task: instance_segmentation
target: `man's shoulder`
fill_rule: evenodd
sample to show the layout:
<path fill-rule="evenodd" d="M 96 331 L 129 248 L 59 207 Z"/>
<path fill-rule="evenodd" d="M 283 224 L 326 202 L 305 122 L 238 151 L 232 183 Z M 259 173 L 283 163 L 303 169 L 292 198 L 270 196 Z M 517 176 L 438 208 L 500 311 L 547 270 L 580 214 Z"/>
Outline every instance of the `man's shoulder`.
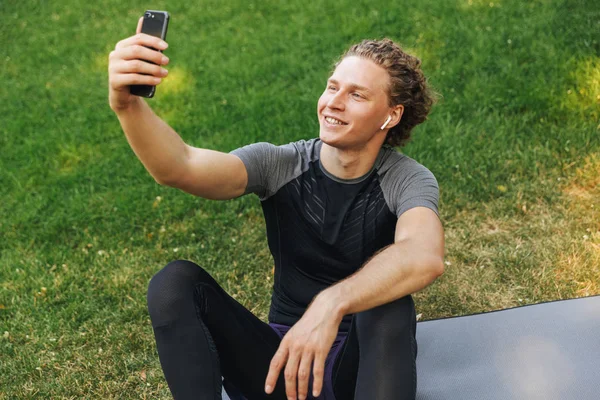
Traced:
<path fill-rule="evenodd" d="M 313 138 L 309 139 L 302 139 L 284 144 L 279 147 L 288 148 L 293 148 L 299 153 L 304 156 L 305 155 L 310 156 L 319 155 L 316 151 L 320 144 L 319 138 Z"/>
<path fill-rule="evenodd" d="M 387 151 L 387 156 L 382 163 L 383 168 L 380 172 L 382 191 L 391 211 L 399 218 L 402 213 L 411 208 L 417 206 L 423 206 L 432 209 L 437 215 L 438 211 L 439 187 L 436 179 L 432 172 L 426 167 L 412 158 L 404 154 L 397 151 L 392 148 Z"/>
<path fill-rule="evenodd" d="M 417 172 L 426 172 L 431 173 L 427 167 L 414 159 L 402 153 L 390 146 L 384 146 L 382 149 L 382 154 L 378 169 L 381 176 L 382 174 L 389 175 L 402 175 L 411 174 Z"/>
<path fill-rule="evenodd" d="M 301 161 L 303 165 L 317 160 L 320 155 L 320 142 L 319 138 L 313 138 L 311 139 L 302 139 L 279 145 L 273 145 L 278 149 L 278 154 L 281 158 L 289 160 L 294 159 L 297 161 Z"/>
<path fill-rule="evenodd" d="M 276 193 L 280 188 L 309 169 L 311 161 L 316 159 L 318 143 L 316 139 L 302 140 L 277 145 L 269 142 L 256 142 L 236 149 L 230 152 L 240 158 L 248 171 L 248 185 L 250 189 L 246 191 L 258 193 L 260 199 L 264 200 Z"/>
<path fill-rule="evenodd" d="M 306 158 L 313 160 L 319 154 L 317 150 L 318 144 L 318 138 L 314 138 L 312 139 L 303 139 L 281 144 L 277 144 L 267 141 L 254 142 L 235 149 L 229 152 L 237 155 L 248 154 L 263 155 L 280 159 L 301 158 Z"/>
<path fill-rule="evenodd" d="M 312 153 L 319 147 L 320 143 L 319 138 L 313 138 L 309 139 L 300 139 L 298 140 L 280 144 L 276 144 L 272 142 L 264 141 L 256 142 L 246 145 L 240 148 L 258 148 L 276 150 L 282 150 L 285 154 L 285 152 L 294 151 L 303 154 L 308 153 Z"/>

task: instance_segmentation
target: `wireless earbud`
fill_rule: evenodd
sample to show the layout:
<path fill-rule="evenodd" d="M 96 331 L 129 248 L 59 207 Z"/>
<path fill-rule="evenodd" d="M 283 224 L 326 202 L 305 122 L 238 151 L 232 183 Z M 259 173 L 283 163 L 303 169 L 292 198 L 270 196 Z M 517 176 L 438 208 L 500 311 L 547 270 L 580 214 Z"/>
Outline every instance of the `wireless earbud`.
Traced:
<path fill-rule="evenodd" d="M 386 129 L 385 128 L 391 120 L 392 116 L 390 115 L 385 122 L 381 127 L 380 129 L 382 130 Z"/>

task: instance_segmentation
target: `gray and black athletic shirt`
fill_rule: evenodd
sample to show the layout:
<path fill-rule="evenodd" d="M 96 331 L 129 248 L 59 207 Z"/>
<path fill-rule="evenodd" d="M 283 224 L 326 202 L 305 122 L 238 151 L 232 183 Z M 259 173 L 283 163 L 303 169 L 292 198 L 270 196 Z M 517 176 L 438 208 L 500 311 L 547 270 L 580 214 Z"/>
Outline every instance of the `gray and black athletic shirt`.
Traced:
<path fill-rule="evenodd" d="M 363 176 L 353 179 L 341 179 L 326 171 L 320 162 L 321 139 L 315 138 L 278 146 L 264 142 L 244 146 L 230 152 L 242 160 L 248 172 L 248 184 L 244 194 L 255 193 L 260 199 L 265 219 L 268 244 L 275 263 L 274 284 L 268 322 L 292 326 L 300 319 L 314 297 L 321 291 L 354 273 L 378 250 L 394 242 L 396 223 L 402 213 L 416 206 L 428 207 L 438 214 L 438 184 L 432 173 L 425 167 L 386 144 L 382 147 L 371 170 Z M 352 315 L 346 315 L 340 326 L 340 331 L 348 331 Z"/>

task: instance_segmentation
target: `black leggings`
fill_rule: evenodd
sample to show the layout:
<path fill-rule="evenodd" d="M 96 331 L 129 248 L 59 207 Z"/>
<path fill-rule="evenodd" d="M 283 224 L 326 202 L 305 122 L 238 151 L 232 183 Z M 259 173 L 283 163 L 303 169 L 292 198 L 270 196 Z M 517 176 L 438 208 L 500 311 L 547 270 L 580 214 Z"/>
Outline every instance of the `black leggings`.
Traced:
<path fill-rule="evenodd" d="M 150 280 L 147 299 L 160 361 L 166 379 L 174 399 L 221 400 L 222 377 L 234 384 L 248 400 L 272 399 L 286 400 L 285 383 L 282 370 L 273 393 L 268 396 L 264 391 L 265 380 L 271 360 L 279 346 L 281 339 L 272 327 L 262 321 L 225 292 L 215 280 L 202 268 L 190 261 L 179 260 L 169 263 Z M 409 296 L 354 315 L 348 335 L 334 363 L 332 378 L 333 390 L 337 400 L 369 400 L 414 399 L 416 394 L 416 320 L 413 298 Z M 308 387 L 308 399 L 312 398 L 312 387 Z"/>

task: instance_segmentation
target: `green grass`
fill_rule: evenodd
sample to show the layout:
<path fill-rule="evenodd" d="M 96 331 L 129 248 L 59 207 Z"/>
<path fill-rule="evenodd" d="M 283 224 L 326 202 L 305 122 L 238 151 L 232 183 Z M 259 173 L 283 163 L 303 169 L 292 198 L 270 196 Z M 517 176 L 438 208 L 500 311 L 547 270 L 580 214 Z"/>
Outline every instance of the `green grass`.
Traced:
<path fill-rule="evenodd" d="M 391 37 L 422 58 L 424 71 L 442 97 L 427 122 L 415 130 L 413 141 L 402 151 L 427 166 L 437 176 L 441 189 L 441 213 L 447 235 L 446 273 L 431 286 L 414 297 L 423 319 L 465 314 L 549 300 L 600 294 L 600 57 L 600 13 L 594 0 L 532 1 L 348 1 L 206 1 L 196 2 L 154 2 L 146 8 L 167 10 L 173 15 L 168 35 L 169 76 L 149 104 L 191 145 L 225 151 L 259 140 L 279 144 L 317 136 L 316 103 L 334 60 L 351 44 L 364 38 Z M 207 268 L 228 292 L 266 321 L 270 292 L 272 260 L 268 251 L 259 200 L 253 195 L 226 202 L 207 201 L 155 183 L 132 152 L 107 101 L 107 56 L 118 41 L 132 34 L 144 8 L 132 2 L 105 1 L 98 5 L 82 1 L 47 1 L 2 2 L 0 70 L 0 326 L 0 398 L 169 398 L 169 393 L 159 365 L 145 301 L 147 283 L 155 272 L 176 258 L 190 259 Z"/>

